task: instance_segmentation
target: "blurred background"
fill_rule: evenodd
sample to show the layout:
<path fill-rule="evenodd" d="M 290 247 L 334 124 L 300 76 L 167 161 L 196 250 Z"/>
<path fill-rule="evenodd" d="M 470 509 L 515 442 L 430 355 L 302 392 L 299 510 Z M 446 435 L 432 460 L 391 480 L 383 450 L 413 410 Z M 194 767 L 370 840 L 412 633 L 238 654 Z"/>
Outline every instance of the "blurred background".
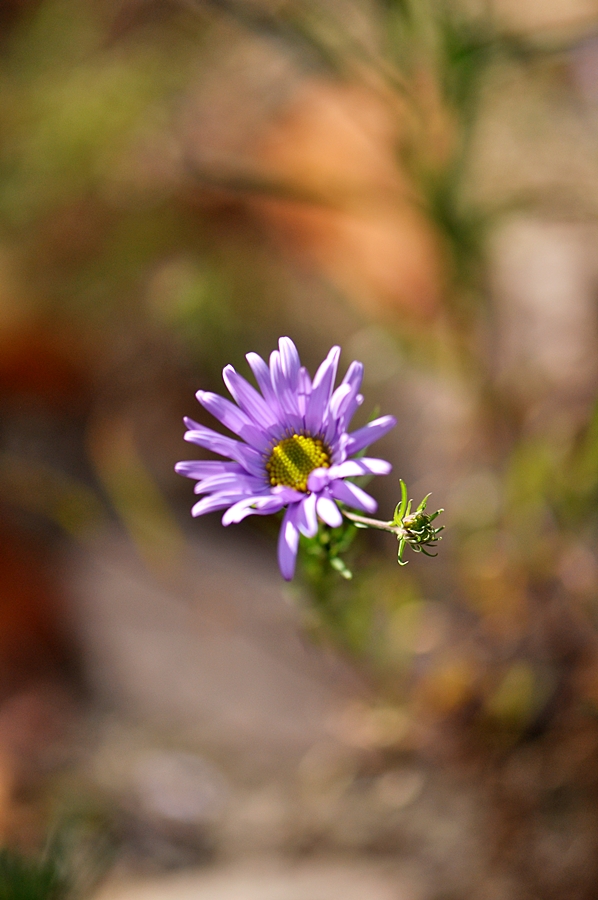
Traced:
<path fill-rule="evenodd" d="M 35 860 L 49 835 L 68 826 L 67 881 L 80 897 L 334 900 L 591 900 L 598 892 L 598 2 L 591 0 L 117 0 L 3 0 L 0 17 L 0 844 Z M 393 474 L 373 484 L 383 518 L 391 518 L 402 476 L 417 502 L 428 490 L 447 527 L 437 560 L 414 557 L 399 570 L 391 536 L 362 534 L 352 549 L 353 581 L 308 562 L 292 586 L 284 586 L 275 564 L 277 521 L 255 517 L 224 531 L 217 515 L 191 521 L 192 483 L 173 474 L 173 463 L 194 453 L 182 440 L 185 413 L 212 425 L 193 398 L 198 387 L 222 393 L 221 369 L 230 362 L 246 375 L 245 352 L 269 353 L 281 334 L 291 335 L 312 373 L 332 344 L 342 344 L 341 373 L 354 358 L 366 364 L 361 425 L 375 410 L 396 415 L 399 426 L 375 448 L 394 464 Z"/>

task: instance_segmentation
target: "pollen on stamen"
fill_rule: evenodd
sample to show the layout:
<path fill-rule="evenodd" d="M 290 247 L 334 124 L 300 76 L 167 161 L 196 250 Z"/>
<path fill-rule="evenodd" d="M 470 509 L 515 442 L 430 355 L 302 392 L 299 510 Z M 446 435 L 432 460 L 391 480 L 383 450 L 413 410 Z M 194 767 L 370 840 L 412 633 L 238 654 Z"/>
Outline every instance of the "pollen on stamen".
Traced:
<path fill-rule="evenodd" d="M 329 450 L 321 439 L 299 434 L 294 434 L 290 437 L 282 440 L 274 446 L 266 464 L 266 468 L 271 486 L 279 485 L 289 487 L 302 492 L 308 492 L 307 483 L 310 473 L 316 468 L 330 468 L 331 458 Z"/>

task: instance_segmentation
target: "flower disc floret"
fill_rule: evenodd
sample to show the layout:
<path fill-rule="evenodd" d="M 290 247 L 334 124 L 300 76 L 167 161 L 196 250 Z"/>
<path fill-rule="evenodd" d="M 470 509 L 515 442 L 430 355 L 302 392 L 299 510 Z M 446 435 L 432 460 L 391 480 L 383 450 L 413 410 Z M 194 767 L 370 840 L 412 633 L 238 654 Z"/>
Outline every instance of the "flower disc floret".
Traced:
<path fill-rule="evenodd" d="M 294 434 L 290 437 L 284 439 L 275 445 L 266 464 L 271 486 L 286 486 L 301 492 L 306 493 L 308 489 L 308 478 L 312 471 L 318 468 L 329 468 L 331 463 L 330 452 L 325 446 L 322 440 L 308 435 Z"/>
<path fill-rule="evenodd" d="M 176 472 L 196 480 L 195 493 L 202 495 L 192 508 L 193 517 L 223 509 L 223 525 L 239 522 L 249 515 L 267 515 L 285 510 L 278 542 L 278 561 L 284 579 L 293 578 L 300 533 L 312 538 L 318 531 L 318 518 L 332 528 L 342 524 L 341 505 L 370 513 L 376 512 L 376 500 L 349 479 L 363 475 L 387 475 L 392 466 L 385 460 L 358 455 L 397 424 L 392 416 L 381 417 L 350 433 L 348 424 L 363 400 L 360 390 L 364 367 L 358 362 L 351 363 L 340 385 L 334 388 L 341 348 L 333 347 L 312 378 L 302 365 L 295 344 L 287 337 L 282 337 L 268 364 L 254 352 L 246 356 L 257 383 L 259 391 L 229 365 L 223 369 L 223 378 L 234 402 L 207 391 L 196 392 L 201 405 L 240 439 L 221 434 L 187 417 L 185 439 L 225 458 L 218 460 L 191 460 L 177 463 Z"/>

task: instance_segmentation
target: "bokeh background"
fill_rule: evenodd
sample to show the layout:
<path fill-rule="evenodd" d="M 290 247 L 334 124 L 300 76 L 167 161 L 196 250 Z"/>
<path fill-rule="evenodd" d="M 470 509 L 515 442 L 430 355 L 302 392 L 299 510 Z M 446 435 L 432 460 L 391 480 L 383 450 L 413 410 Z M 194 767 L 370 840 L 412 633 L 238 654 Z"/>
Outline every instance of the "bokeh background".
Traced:
<path fill-rule="evenodd" d="M 0 839 L 9 849 L 36 856 L 50 831 L 74 825 L 71 878 L 101 872 L 104 885 L 80 889 L 108 900 L 153 897 L 411 900 L 593 900 L 598 892 L 598 315 L 598 3 L 594 0 L 108 0 L 5 0 L 0 13 Z M 343 345 L 342 370 L 356 357 L 366 365 L 363 422 L 375 409 L 398 416 L 399 426 L 378 447 L 395 471 L 372 486 L 383 517 L 391 517 L 402 476 L 417 502 L 428 490 L 447 527 L 437 560 L 414 557 L 399 570 L 391 537 L 364 534 L 351 550 L 354 580 L 307 567 L 291 586 L 283 586 L 274 558 L 277 522 L 259 519 L 223 530 L 217 516 L 191 521 L 192 483 L 173 474 L 173 463 L 192 454 L 182 440 L 184 413 L 211 424 L 193 399 L 196 389 L 222 390 L 221 368 L 229 362 L 247 374 L 243 356 L 249 349 L 268 355 L 280 334 L 291 335 L 312 372 L 332 344 Z"/>

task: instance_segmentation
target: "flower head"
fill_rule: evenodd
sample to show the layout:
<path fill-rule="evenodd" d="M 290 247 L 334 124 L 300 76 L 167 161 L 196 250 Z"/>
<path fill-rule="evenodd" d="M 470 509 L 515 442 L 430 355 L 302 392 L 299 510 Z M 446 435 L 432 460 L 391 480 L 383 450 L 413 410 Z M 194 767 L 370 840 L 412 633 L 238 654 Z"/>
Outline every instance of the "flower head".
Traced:
<path fill-rule="evenodd" d="M 296 347 L 288 337 L 281 337 L 278 350 L 271 353 L 269 367 L 257 353 L 246 354 L 260 392 L 228 365 L 223 371 L 223 379 L 235 403 L 211 392 L 198 391 L 196 397 L 205 408 L 241 440 L 222 435 L 186 417 L 185 439 L 228 459 L 224 461 L 200 460 L 179 462 L 174 469 L 180 474 L 197 480 L 194 493 L 205 495 L 191 508 L 193 517 L 225 508 L 222 523 L 228 525 L 251 515 L 268 515 L 286 508 L 279 536 L 278 557 L 281 573 L 287 581 L 293 577 L 300 533 L 312 538 L 318 530 L 318 518 L 331 527 L 341 526 L 342 518 L 338 503 L 371 513 L 377 509 L 376 501 L 359 487 L 346 479 L 361 475 L 388 474 L 392 466 L 384 460 L 366 457 L 350 459 L 394 427 L 396 420 L 391 416 L 384 416 L 351 433 L 347 431 L 351 418 L 364 399 L 359 392 L 363 375 L 363 365 L 358 362 L 352 362 L 340 385 L 334 390 L 340 347 L 333 347 L 312 380 L 300 361 Z"/>

